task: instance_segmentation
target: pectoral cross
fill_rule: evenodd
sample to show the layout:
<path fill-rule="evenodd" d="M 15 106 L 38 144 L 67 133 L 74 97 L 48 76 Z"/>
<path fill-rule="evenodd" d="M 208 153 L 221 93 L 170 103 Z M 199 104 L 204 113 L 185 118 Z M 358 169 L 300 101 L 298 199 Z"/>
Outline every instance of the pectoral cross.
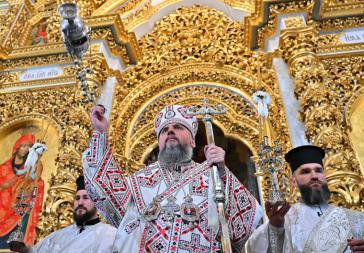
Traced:
<path fill-rule="evenodd" d="M 174 219 L 175 213 L 180 211 L 180 207 L 177 203 L 176 205 L 176 198 L 172 195 L 167 198 L 167 204 L 163 205 L 162 208 L 162 212 L 163 216 L 166 221 L 168 226 L 170 227 L 171 226 Z"/>

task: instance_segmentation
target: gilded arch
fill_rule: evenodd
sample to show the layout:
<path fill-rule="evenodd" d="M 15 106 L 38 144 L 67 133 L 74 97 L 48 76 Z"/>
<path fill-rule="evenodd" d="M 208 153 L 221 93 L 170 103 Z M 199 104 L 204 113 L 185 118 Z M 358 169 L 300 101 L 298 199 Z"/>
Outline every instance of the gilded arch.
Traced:
<path fill-rule="evenodd" d="M 117 103 L 126 102 L 126 97 L 155 78 L 169 77 L 173 83 L 173 66 L 179 69 L 190 68 L 197 76 L 176 85 L 177 91 L 172 86 L 153 93 L 159 100 L 136 98 L 143 100 L 129 118 L 121 119 L 119 125 L 128 125 L 133 118 L 146 132 L 139 130 L 140 135 L 130 135 L 130 150 L 136 151 L 145 139 L 155 140 L 153 132 L 143 120 L 153 118 L 155 112 L 144 108 L 157 107 L 184 92 L 190 91 L 197 83 L 207 85 L 191 98 L 184 94 L 180 102 L 186 104 L 196 104 L 214 85 L 231 86 L 231 82 L 212 77 L 228 67 L 236 68 L 242 78 L 258 83 L 257 65 L 262 68 L 262 78 L 268 91 L 281 111 L 271 108 L 271 119 L 284 152 L 290 147 L 281 99 L 274 72 L 270 66 L 271 58 L 285 56 L 278 51 L 264 55 L 258 51 L 254 52 L 243 46 L 260 45 L 258 50 L 264 50 L 265 41 L 273 39 L 273 34 L 279 35 L 279 17 L 286 15 L 292 21 L 289 27 L 301 34 L 308 28 L 295 17 L 294 13 L 307 13 L 306 20 L 309 26 L 313 25 L 319 32 L 313 31 L 314 36 L 305 38 L 288 37 L 284 45 L 291 49 L 291 56 L 309 52 L 305 39 L 310 38 L 309 44 L 315 41 L 315 51 L 328 72 L 323 74 L 333 94 L 343 95 L 338 101 L 327 100 L 314 89 L 312 93 L 301 100 L 309 109 L 304 111 L 311 117 L 305 124 L 310 129 L 308 137 L 315 143 L 325 145 L 330 151 L 325 166 L 333 172 L 328 176 L 330 188 L 335 192 L 334 203 L 359 210 L 363 210 L 363 166 L 359 166 L 359 160 L 350 135 L 351 118 L 356 109 L 357 95 L 363 94 L 362 83 L 363 46 L 359 44 L 346 44 L 341 41 L 342 28 L 363 28 L 363 18 L 354 15 L 361 12 L 361 1 L 349 0 L 344 5 L 338 1 L 320 5 L 308 0 L 300 1 L 242 1 L 228 0 L 208 1 L 200 0 L 187 1 L 175 0 L 157 1 L 131 0 L 110 0 L 92 1 L 80 0 L 79 5 L 81 15 L 93 29 L 92 40 L 104 41 L 112 55 L 121 59 L 125 66 L 130 67 L 131 63 L 124 45 L 119 45 L 120 40 L 133 48 L 139 64 L 123 73 L 104 66 L 102 54 L 94 55 L 97 67 L 93 76 L 100 85 L 106 77 L 116 75 L 119 86 L 115 98 L 119 97 Z M 0 75 L 1 93 L 0 124 L 4 123 L 14 116 L 37 112 L 55 119 L 63 130 L 59 138 L 60 151 L 57 160 L 57 175 L 49 182 L 51 186 L 39 229 L 41 238 L 53 231 L 72 222 L 72 200 L 75 178 L 81 171 L 81 155 L 85 148 L 90 132 L 88 113 L 91 105 L 82 105 L 75 84 L 74 71 L 68 66 L 71 62 L 64 49 L 59 29 L 59 16 L 56 9 L 60 1 L 39 0 L 35 1 L 4 1 L 6 7 L 0 12 L 1 40 L 4 47 L 0 49 L 0 57 L 3 61 Z M 60 78 L 23 82 L 17 82 L 21 68 L 44 67 L 51 64 L 65 65 L 63 74 Z M 47 31 L 51 43 L 46 46 L 25 46 L 30 30 L 45 16 L 48 22 Z M 334 104 L 338 106 L 340 116 L 345 114 L 346 126 L 342 125 L 342 117 L 337 121 L 321 117 L 335 109 Z M 198 73 L 199 68 L 208 62 L 214 71 Z M 231 15 L 238 9 L 248 14 L 244 19 Z M 300 68 L 295 81 L 304 80 L 305 68 Z M 209 99 L 213 103 L 225 101 L 230 94 L 218 99 Z M 324 128 L 318 127 L 320 123 L 340 124 Z M 92 52 L 99 52 L 99 44 L 91 44 Z M 125 150 L 126 144 L 113 142 L 121 150 Z M 302 83 L 303 91 L 315 84 Z M 126 162 L 134 169 L 138 166 L 125 158 Z M 313 110 L 317 103 L 322 104 L 321 110 Z M 208 7 L 192 6 L 193 3 L 204 5 L 209 2 Z M 117 135 L 116 122 L 112 121 L 115 132 L 111 136 Z M 253 93 L 237 86 L 239 92 Z M 230 124 L 238 129 L 246 126 L 236 125 Z M 227 6 L 220 9 L 217 3 Z M 217 119 L 220 126 L 226 123 Z M 132 108 L 134 101 L 125 108 Z M 313 16 L 315 9 L 321 11 Z M 240 115 L 230 114 L 234 119 Z M 178 5 L 186 7 L 177 10 Z M 114 110 L 112 117 L 119 112 Z M 231 133 L 235 129 L 226 129 Z M 149 32 L 145 37 L 139 37 Z M 241 139 L 246 135 L 240 134 Z M 179 78 L 186 78 L 179 74 Z"/>
<path fill-rule="evenodd" d="M 281 98 L 275 94 L 273 89 L 264 82 L 259 85 L 256 79 L 251 77 L 249 73 L 243 70 L 229 66 L 222 67 L 207 63 L 196 63 L 169 68 L 166 73 L 154 75 L 129 90 L 128 95 L 124 96 L 122 86 L 118 86 L 114 99 L 111 117 L 111 126 L 110 137 L 114 152 L 119 155 L 119 162 L 124 165 L 127 160 L 129 172 L 137 170 L 142 163 L 143 159 L 156 145 L 156 139 L 153 128 L 154 118 L 163 107 L 169 104 L 197 105 L 202 103 L 202 99 L 207 98 L 211 104 L 221 103 L 227 107 L 227 114 L 215 118 L 216 124 L 223 130 L 224 134 L 231 136 L 240 140 L 248 146 L 255 156 L 257 152 L 259 141 L 259 126 L 257 120 L 257 114 L 255 106 L 251 99 L 250 94 L 261 88 L 265 89 L 272 96 L 272 103 L 270 107 L 272 118 L 279 119 L 274 122 L 274 127 L 279 133 L 280 143 L 289 144 L 289 140 L 283 111 L 278 109 L 282 106 Z M 288 178 L 289 172 L 284 170 L 283 174 Z M 130 161 L 139 161 L 135 164 L 131 164 Z"/>
<path fill-rule="evenodd" d="M 361 138 L 356 138 L 363 136 L 364 130 L 362 123 L 361 125 L 362 120 L 362 116 L 364 112 L 364 88 L 361 84 L 361 87 L 359 88 L 353 93 L 348 102 L 345 114 L 345 119 L 347 127 L 348 125 L 348 130 L 351 144 L 355 151 L 358 158 L 360 165 L 361 173 L 364 177 L 364 147 L 361 141 L 360 142 Z"/>
<path fill-rule="evenodd" d="M 335 170 L 326 177 L 330 183 L 330 190 L 335 193 L 336 193 L 332 199 L 336 203 L 347 203 L 353 206 L 360 206 L 363 198 L 364 190 L 363 192 L 362 176 L 364 175 L 364 171 L 362 162 L 364 158 L 364 150 L 362 144 L 362 139 L 363 131 L 361 122 L 364 108 L 364 88 L 360 84 L 353 92 L 345 105 L 344 118 L 346 126 L 347 136 L 345 143 L 353 148 L 354 152 L 353 153 L 346 151 L 346 155 L 349 156 L 351 161 L 359 161 L 360 167 L 360 173 L 346 170 L 349 166 L 348 164 L 342 162 L 343 158 L 341 154 L 332 155 L 326 159 L 325 166 L 328 164 L 343 164 L 344 170 Z M 338 136 L 343 139 L 342 134 L 332 134 L 328 135 L 332 138 Z M 345 180 L 341 179 L 345 178 Z"/>
<path fill-rule="evenodd" d="M 270 110 L 273 126 L 278 134 L 278 140 L 285 152 L 290 146 L 284 111 L 278 108 L 283 108 L 282 101 L 275 73 L 271 63 L 272 59 L 270 55 L 266 55 L 260 52 L 254 52 L 243 46 L 244 33 L 241 24 L 232 20 L 223 13 L 214 9 L 198 6 L 180 8 L 157 23 L 152 31 L 139 40 L 139 45 L 143 53 L 143 57 L 136 66 L 125 71 L 121 75 L 113 97 L 113 107 L 110 118 L 111 125 L 110 132 L 110 142 L 118 160 L 130 172 L 138 170 L 144 156 L 156 146 L 156 140 L 153 130 L 153 121 L 156 114 L 167 104 L 175 103 L 187 105 L 195 105 L 201 103 L 203 98 L 209 99 L 212 104 L 217 103 L 224 104 L 228 109 L 228 114 L 215 118 L 217 123 L 225 133 L 243 141 L 251 150 L 253 154 L 257 154 L 259 139 L 259 127 L 257 123 L 257 113 L 250 97 L 256 90 L 263 89 L 269 93 L 272 99 Z M 289 173 L 286 169 L 282 172 L 288 181 Z"/>

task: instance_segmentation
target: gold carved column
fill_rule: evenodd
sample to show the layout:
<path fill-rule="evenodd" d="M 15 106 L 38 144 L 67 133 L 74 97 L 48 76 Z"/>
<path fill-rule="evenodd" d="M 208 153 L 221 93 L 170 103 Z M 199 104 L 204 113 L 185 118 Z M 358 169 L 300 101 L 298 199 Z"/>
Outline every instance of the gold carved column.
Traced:
<path fill-rule="evenodd" d="M 280 52 L 283 58 L 288 65 L 290 74 L 294 81 L 295 86 L 294 91 L 295 95 L 299 102 L 301 109 L 299 116 L 305 127 L 305 134 L 310 143 L 323 147 L 326 151 L 325 168 L 328 181 L 329 187 L 333 194 L 331 200 L 336 204 L 358 209 L 363 209 L 363 204 L 359 202 L 363 197 L 363 179 L 360 172 L 360 166 L 350 143 L 348 135 L 344 125 L 342 123 L 343 114 L 340 110 L 340 98 L 335 90 L 330 87 L 330 83 L 326 81 L 327 73 L 317 53 L 317 43 L 319 35 L 319 31 L 313 26 L 302 27 L 287 29 L 281 32 L 280 41 Z"/>

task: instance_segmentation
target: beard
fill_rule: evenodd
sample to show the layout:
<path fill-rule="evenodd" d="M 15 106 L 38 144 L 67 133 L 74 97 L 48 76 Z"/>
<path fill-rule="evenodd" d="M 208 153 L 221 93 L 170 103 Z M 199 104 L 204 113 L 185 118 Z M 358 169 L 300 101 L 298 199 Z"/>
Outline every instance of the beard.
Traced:
<path fill-rule="evenodd" d="M 163 150 L 160 151 L 158 155 L 158 161 L 167 165 L 169 165 L 168 166 L 190 161 L 192 157 L 193 151 L 192 147 L 191 146 L 187 144 L 183 145 L 179 143 L 176 145 L 166 145 Z"/>
<path fill-rule="evenodd" d="M 74 210 L 74 219 L 77 224 L 83 224 L 87 221 L 93 218 L 97 211 L 95 207 L 92 207 L 92 209 L 88 210 L 87 209 L 83 207 L 79 207 Z M 80 209 L 84 209 L 86 211 L 80 214 L 76 212 Z"/>
<path fill-rule="evenodd" d="M 303 202 L 308 205 L 314 205 L 327 204 L 331 194 L 327 184 L 328 183 L 323 183 L 321 187 L 322 188 L 314 188 L 310 186 L 306 185 L 300 185 L 298 186 L 300 191 Z"/>

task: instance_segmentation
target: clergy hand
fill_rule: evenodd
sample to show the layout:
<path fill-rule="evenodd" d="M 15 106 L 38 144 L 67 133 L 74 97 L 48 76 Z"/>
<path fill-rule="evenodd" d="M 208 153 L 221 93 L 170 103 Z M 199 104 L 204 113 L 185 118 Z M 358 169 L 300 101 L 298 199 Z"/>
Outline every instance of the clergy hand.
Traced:
<path fill-rule="evenodd" d="M 348 239 L 348 245 L 353 253 L 364 253 L 364 239 Z"/>
<path fill-rule="evenodd" d="M 284 225 L 284 217 L 291 207 L 289 203 L 284 201 L 280 201 L 273 204 L 267 201 L 266 200 L 265 207 L 266 210 L 270 225 L 271 225 L 275 227 L 283 227 Z"/>
<path fill-rule="evenodd" d="M 204 147 L 204 151 L 206 158 L 207 162 L 209 166 L 216 165 L 220 169 L 224 169 L 225 167 L 225 151 L 221 148 L 217 146 L 213 145 L 207 145 Z"/>
<path fill-rule="evenodd" d="M 93 107 L 90 114 L 91 124 L 93 128 L 94 129 L 101 133 L 103 133 L 107 131 L 109 126 L 109 124 L 105 117 L 104 118 L 105 109 L 104 107 L 100 105 L 97 105 Z"/>
<path fill-rule="evenodd" d="M 26 253 L 30 252 L 30 247 L 27 247 L 23 242 L 15 241 L 11 241 L 10 243 L 9 241 L 9 246 L 10 250 L 15 252 Z"/>

